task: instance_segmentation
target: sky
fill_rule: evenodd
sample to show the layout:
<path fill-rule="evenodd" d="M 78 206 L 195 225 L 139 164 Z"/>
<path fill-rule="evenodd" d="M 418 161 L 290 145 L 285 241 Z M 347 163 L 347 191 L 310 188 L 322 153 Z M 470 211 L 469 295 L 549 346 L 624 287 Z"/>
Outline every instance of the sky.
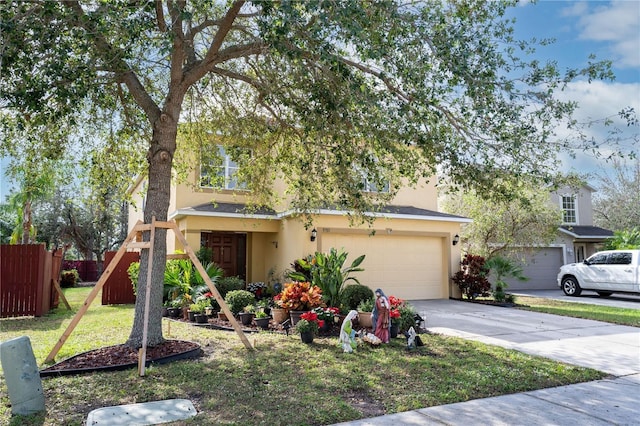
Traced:
<path fill-rule="evenodd" d="M 574 100 L 580 105 L 575 117 L 582 121 L 613 117 L 618 127 L 624 129 L 625 142 L 621 146 L 626 152 L 634 150 L 640 154 L 639 127 L 627 127 L 625 122 L 616 117 L 619 110 L 632 106 L 640 117 L 640 0 L 604 1 L 542 1 L 535 3 L 525 1 L 509 11 L 508 16 L 516 18 L 515 37 L 521 39 L 542 38 L 554 38 L 556 43 L 539 48 L 535 56 L 542 61 L 552 60 L 557 62 L 560 70 L 587 65 L 590 54 L 594 54 L 597 60 L 611 60 L 613 71 L 616 77 L 614 81 L 594 82 L 578 81 L 569 85 L 562 98 Z M 597 180 L 592 174 L 611 173 L 612 163 L 596 159 L 591 155 L 579 154 L 574 159 L 567 155 L 561 155 L 563 170 L 592 175 L 587 181 L 597 188 Z M 598 140 L 605 138 L 606 130 L 601 126 L 595 126 L 587 131 Z M 602 149 L 603 154 L 610 154 L 616 147 L 610 146 Z M 564 129 L 558 129 L 559 134 L 563 134 Z"/>
<path fill-rule="evenodd" d="M 576 115 L 579 121 L 597 120 L 607 117 L 615 117 L 622 108 L 631 107 L 640 115 L 640 0 L 600 1 L 541 1 L 534 3 L 524 0 L 521 4 L 508 12 L 508 16 L 516 18 L 515 37 L 521 40 L 552 38 L 557 41 L 551 45 L 539 48 L 535 56 L 542 61 L 555 60 L 560 70 L 587 65 L 589 54 L 595 54 L 598 60 L 611 60 L 616 79 L 612 82 L 594 82 L 590 84 L 584 81 L 573 82 L 562 95 L 565 100 L 575 100 L 580 105 Z M 583 174 L 601 174 L 611 170 L 612 164 L 585 154 L 578 154 L 575 159 L 565 155 L 561 156 L 564 171 L 573 171 Z M 639 127 L 627 128 L 626 124 L 616 119 L 618 125 L 625 130 L 624 136 L 628 138 L 622 148 L 629 151 L 634 149 L 640 153 Z M 10 188 L 4 173 L 7 163 L 7 159 L 0 159 L 0 200 L 4 200 Z M 597 126 L 588 130 L 598 141 L 604 138 L 606 130 Z M 611 146 L 601 150 L 606 155 L 615 148 Z M 597 188 L 596 181 L 593 177 L 587 180 Z M 563 134 L 564 129 L 558 129 L 559 134 Z"/>

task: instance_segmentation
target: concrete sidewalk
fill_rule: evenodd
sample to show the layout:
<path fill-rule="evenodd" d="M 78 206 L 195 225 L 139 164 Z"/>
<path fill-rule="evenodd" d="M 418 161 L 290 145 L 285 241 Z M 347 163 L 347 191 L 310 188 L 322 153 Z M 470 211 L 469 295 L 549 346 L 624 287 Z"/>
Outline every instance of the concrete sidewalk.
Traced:
<path fill-rule="evenodd" d="M 440 406 L 430 407 L 413 411 L 343 423 L 339 425 L 461 425 L 639 425 L 640 365 L 640 329 L 588 320 L 584 320 L 451 300 L 410 301 L 426 321 L 425 327 L 431 332 L 474 340 L 597 370 L 609 373 L 613 376 L 604 380 Z"/>

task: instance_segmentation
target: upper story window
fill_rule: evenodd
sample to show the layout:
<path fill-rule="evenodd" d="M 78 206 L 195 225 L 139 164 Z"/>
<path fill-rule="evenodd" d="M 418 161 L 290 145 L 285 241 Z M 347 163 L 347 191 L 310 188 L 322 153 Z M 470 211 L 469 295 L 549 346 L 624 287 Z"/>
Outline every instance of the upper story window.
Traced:
<path fill-rule="evenodd" d="M 577 224 L 578 215 L 576 203 L 575 196 L 571 195 L 562 195 L 560 199 L 561 201 L 561 208 L 563 212 L 563 223 L 568 224 Z"/>
<path fill-rule="evenodd" d="M 388 181 L 385 181 L 381 187 L 377 187 L 379 186 L 374 182 L 370 180 L 365 177 L 363 177 L 362 183 L 364 192 L 388 193 L 390 188 L 389 183 Z"/>
<path fill-rule="evenodd" d="M 239 168 L 237 163 L 233 161 L 223 146 L 218 145 L 218 158 L 208 158 L 203 154 L 201 159 L 200 172 L 200 187 L 209 188 L 235 190 L 246 190 L 246 183 L 242 182 L 238 180 L 237 173 Z"/>

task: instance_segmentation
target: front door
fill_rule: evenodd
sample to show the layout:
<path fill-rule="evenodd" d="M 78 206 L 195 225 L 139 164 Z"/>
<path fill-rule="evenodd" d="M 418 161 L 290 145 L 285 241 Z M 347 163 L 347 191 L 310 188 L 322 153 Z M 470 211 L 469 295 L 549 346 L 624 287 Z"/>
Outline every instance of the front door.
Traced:
<path fill-rule="evenodd" d="M 225 271 L 225 276 L 239 276 L 246 280 L 246 234 L 214 232 L 203 232 L 201 235 L 201 246 L 211 248 L 213 257 L 211 260 Z"/>
<path fill-rule="evenodd" d="M 580 263 L 584 261 L 586 257 L 586 245 L 584 244 L 576 244 L 574 245 L 575 253 L 575 261 L 576 263 Z"/>

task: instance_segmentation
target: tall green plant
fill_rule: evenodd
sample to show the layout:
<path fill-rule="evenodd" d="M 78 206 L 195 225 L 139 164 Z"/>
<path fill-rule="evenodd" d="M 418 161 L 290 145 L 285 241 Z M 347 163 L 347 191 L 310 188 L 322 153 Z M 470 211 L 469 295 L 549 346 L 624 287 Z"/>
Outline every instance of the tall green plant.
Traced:
<path fill-rule="evenodd" d="M 610 250 L 615 250 L 636 249 L 640 248 L 640 228 L 636 227 L 630 230 L 616 231 L 614 232 L 614 236 L 605 243 L 605 249 Z"/>
<path fill-rule="evenodd" d="M 509 286 L 505 279 L 510 277 L 522 281 L 527 281 L 529 278 L 523 275 L 523 271 L 522 267 L 517 265 L 514 260 L 499 256 L 496 256 L 489 259 L 485 262 L 484 266 L 495 278 L 494 289 L 493 294 L 496 301 L 501 302 L 505 300 L 506 296 L 504 290 Z"/>
<path fill-rule="evenodd" d="M 314 256 L 303 259 L 299 259 L 295 262 L 304 270 L 300 272 L 294 272 L 289 274 L 290 278 L 295 280 L 304 281 L 311 277 L 311 283 L 318 286 L 322 291 L 324 301 L 330 306 L 339 306 L 341 301 L 342 291 L 345 283 L 351 280 L 360 285 L 360 283 L 357 278 L 349 275 L 355 272 L 365 271 L 360 266 L 364 259 L 365 255 L 358 256 L 348 267 L 343 267 L 349 254 L 344 251 L 338 252 L 335 248 L 331 248 L 329 253 L 316 252 Z"/>

